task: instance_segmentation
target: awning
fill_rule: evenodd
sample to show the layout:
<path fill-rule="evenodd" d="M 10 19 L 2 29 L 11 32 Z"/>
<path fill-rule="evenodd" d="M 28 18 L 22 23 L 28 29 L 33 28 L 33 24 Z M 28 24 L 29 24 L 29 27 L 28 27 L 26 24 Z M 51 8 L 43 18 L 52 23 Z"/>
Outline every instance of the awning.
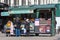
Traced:
<path fill-rule="evenodd" d="M 60 17 L 60 4 L 56 4 L 56 8 L 57 6 L 56 11 L 56 16 L 59 17 Z"/>
<path fill-rule="evenodd" d="M 13 7 L 9 7 L 11 15 L 12 14 L 27 14 L 34 13 L 34 10 L 37 9 L 46 9 L 55 8 L 55 5 L 53 4 L 49 4 L 51 5 L 38 5 L 26 6 L 18 6 L 14 7 L 13 5 Z"/>
<path fill-rule="evenodd" d="M 8 12 L 10 11 L 6 12 L 1 12 L 1 16 L 10 16 L 10 14 L 29 14 L 35 12 L 32 10 L 14 10 L 12 11 Z"/>
<path fill-rule="evenodd" d="M 1 16 L 8 16 L 11 15 L 7 12 L 1 12 Z"/>
<path fill-rule="evenodd" d="M 13 10 L 9 12 L 11 13 L 9 14 L 25 14 L 34 13 L 34 10 Z"/>
<path fill-rule="evenodd" d="M 55 8 L 56 6 L 56 4 L 49 4 L 45 5 L 37 5 L 25 6 L 18 6 L 14 7 L 14 6 L 8 8 L 11 10 L 21 10 L 32 9 L 38 9 L 36 8 L 42 9 L 47 8 L 45 9 L 50 8 Z"/>
<path fill-rule="evenodd" d="M 15 7 L 13 6 L 8 8 L 11 10 L 32 10 L 37 9 L 29 6 L 19 6 Z"/>
<path fill-rule="evenodd" d="M 42 9 L 47 8 L 45 9 L 50 8 L 55 8 L 56 6 L 56 4 L 49 4 L 45 5 L 33 5 L 30 7 Z"/>
<path fill-rule="evenodd" d="M 9 7 L 11 15 L 12 14 L 25 14 L 34 13 L 34 9 L 36 8 L 32 8 L 27 6 L 19 6 L 21 7 L 17 6 L 19 7 Z"/>

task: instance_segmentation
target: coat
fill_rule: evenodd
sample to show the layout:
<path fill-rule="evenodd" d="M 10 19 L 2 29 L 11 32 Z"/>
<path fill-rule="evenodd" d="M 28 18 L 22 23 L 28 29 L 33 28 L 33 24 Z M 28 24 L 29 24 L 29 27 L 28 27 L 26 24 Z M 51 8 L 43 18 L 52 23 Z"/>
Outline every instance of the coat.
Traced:
<path fill-rule="evenodd" d="M 10 34 L 14 34 L 14 26 L 12 21 L 11 23 L 10 30 Z"/>

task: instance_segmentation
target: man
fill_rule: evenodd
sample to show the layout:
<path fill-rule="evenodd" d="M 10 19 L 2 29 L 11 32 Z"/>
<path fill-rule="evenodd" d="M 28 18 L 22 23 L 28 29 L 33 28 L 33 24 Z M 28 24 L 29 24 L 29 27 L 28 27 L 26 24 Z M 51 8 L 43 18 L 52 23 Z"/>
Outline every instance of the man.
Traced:
<path fill-rule="evenodd" d="M 15 25 L 16 23 L 16 28 L 15 26 L 16 32 L 15 30 L 16 36 L 20 36 L 20 27 L 21 23 L 19 19 L 19 17 L 17 17 L 16 20 Z"/>
<path fill-rule="evenodd" d="M 30 27 L 30 23 L 29 19 L 26 19 L 26 21 L 25 26 L 27 31 L 27 35 L 29 35 Z"/>

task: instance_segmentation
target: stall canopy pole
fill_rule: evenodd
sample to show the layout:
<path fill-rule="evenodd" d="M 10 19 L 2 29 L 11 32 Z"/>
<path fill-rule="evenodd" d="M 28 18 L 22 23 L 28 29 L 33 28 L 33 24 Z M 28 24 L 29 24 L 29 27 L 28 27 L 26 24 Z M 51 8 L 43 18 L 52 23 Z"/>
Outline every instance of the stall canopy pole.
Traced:
<path fill-rule="evenodd" d="M 37 16 L 36 14 L 37 17 L 35 18 L 39 18 L 39 10 L 37 10 Z"/>
<path fill-rule="evenodd" d="M 55 24 L 54 26 L 55 22 L 54 19 L 55 21 L 54 16 L 55 18 L 54 14 L 54 10 L 52 10 L 52 23 L 51 27 L 52 25 L 51 31 L 52 35 L 51 33 L 52 36 L 55 35 L 55 29 L 54 31 L 55 26 Z"/>

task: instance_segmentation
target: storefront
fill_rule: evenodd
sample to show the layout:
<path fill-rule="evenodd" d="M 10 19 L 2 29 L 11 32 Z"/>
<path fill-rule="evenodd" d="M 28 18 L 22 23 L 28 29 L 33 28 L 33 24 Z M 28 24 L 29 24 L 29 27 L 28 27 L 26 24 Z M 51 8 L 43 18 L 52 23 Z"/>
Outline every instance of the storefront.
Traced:
<path fill-rule="evenodd" d="M 28 20 L 29 18 L 30 24 L 28 30 L 29 28 L 29 34 L 32 33 L 37 34 L 35 35 L 40 34 L 48 34 L 55 35 L 55 5 L 38 5 L 40 6 L 35 5 L 34 6 L 30 6 L 20 7 L 12 7 L 8 8 L 11 9 L 7 12 L 3 12 L 2 11 L 1 16 L 10 16 L 12 18 L 12 22 L 14 18 L 19 17 L 20 21 L 23 23 L 27 17 Z M 23 29 L 23 26 L 25 29 L 24 24 L 21 25 Z"/>
<path fill-rule="evenodd" d="M 43 6 L 38 6 L 36 10 L 36 16 L 35 23 L 36 21 L 35 26 L 35 33 L 38 33 L 36 34 L 37 36 L 39 32 L 41 34 L 48 34 L 55 35 L 56 22 L 55 17 L 56 16 L 55 13 L 55 7 L 56 9 L 55 5 L 41 5 Z M 34 5 L 34 7 L 35 7 L 35 6 Z"/>

